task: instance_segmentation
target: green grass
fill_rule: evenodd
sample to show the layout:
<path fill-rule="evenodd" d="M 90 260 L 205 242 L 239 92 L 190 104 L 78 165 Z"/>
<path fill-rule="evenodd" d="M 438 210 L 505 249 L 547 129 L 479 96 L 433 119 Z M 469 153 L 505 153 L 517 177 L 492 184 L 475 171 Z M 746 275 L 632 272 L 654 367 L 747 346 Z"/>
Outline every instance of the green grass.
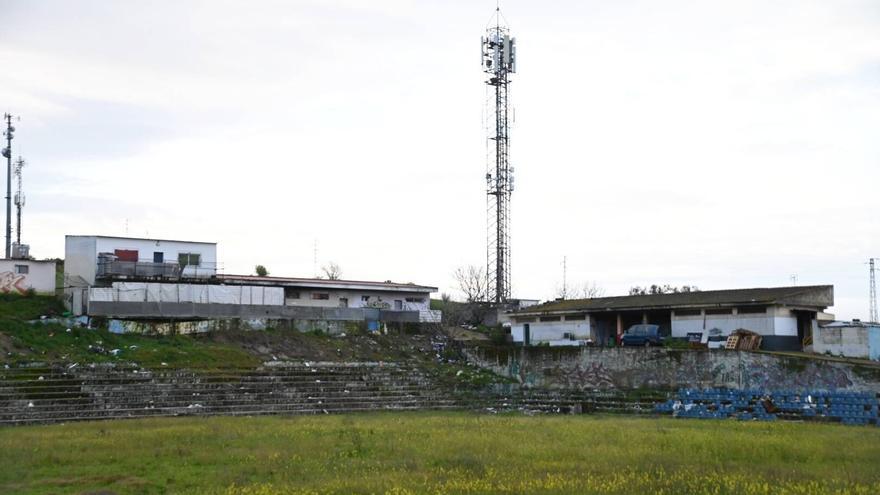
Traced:
<path fill-rule="evenodd" d="M 0 493 L 80 493 L 105 489 L 117 493 L 185 493 L 264 494 L 324 493 L 604 493 L 729 494 L 880 493 L 877 459 L 880 454 L 880 428 L 820 424 L 642 419 L 630 417 L 483 415 L 463 413 L 379 413 L 362 415 L 290 417 L 153 419 L 0 429 Z"/>
<path fill-rule="evenodd" d="M 57 317 L 63 313 L 63 307 L 57 298 L 48 296 L 26 296 L 0 295 L 0 362 L 12 364 L 35 362 L 90 363 L 113 362 L 128 363 L 133 362 L 145 367 L 246 368 L 257 366 L 260 362 L 259 358 L 236 346 L 205 341 L 198 336 L 147 336 L 135 334 L 113 334 L 106 330 L 92 330 L 63 325 L 59 323 L 39 323 L 40 316 Z M 116 356 L 108 353 L 113 349 L 121 350 Z M 97 348 L 102 348 L 105 352 L 96 352 Z"/>

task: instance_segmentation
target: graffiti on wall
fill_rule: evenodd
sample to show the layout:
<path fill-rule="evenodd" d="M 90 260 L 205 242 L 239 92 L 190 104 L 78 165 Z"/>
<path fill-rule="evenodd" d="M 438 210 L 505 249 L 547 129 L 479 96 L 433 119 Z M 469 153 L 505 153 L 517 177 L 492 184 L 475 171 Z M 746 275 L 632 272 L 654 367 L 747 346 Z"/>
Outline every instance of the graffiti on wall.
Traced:
<path fill-rule="evenodd" d="M 0 292 L 5 293 L 16 293 L 25 294 L 28 288 L 24 286 L 24 282 L 27 276 L 20 274 L 16 274 L 10 271 L 3 272 L 0 272 Z"/>

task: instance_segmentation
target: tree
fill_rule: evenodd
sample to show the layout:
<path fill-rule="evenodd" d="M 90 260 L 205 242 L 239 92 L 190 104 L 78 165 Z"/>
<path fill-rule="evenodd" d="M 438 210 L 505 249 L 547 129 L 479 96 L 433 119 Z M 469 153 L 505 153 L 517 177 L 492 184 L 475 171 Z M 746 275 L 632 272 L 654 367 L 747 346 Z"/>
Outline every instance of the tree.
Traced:
<path fill-rule="evenodd" d="M 459 289 L 465 297 L 466 302 L 470 303 L 486 301 L 488 292 L 488 282 L 484 270 L 480 267 L 472 265 L 465 267 L 460 267 L 456 269 L 453 275 L 457 283 Z"/>
<path fill-rule="evenodd" d="M 569 286 L 561 287 L 557 287 L 556 293 L 556 297 L 563 300 L 570 299 L 588 299 L 601 297 L 605 295 L 605 290 L 598 286 L 596 282 L 585 282 L 579 287 Z"/>
<path fill-rule="evenodd" d="M 262 277 L 267 277 L 269 273 L 266 267 L 262 265 L 256 265 L 255 270 L 256 275 Z"/>
<path fill-rule="evenodd" d="M 321 269 L 328 280 L 339 280 L 342 275 L 342 270 L 340 266 L 334 262 L 331 262 L 321 268 Z"/>
<path fill-rule="evenodd" d="M 632 287 L 629 291 L 629 295 L 651 295 L 664 294 L 683 293 L 698 292 L 699 288 L 694 285 L 671 286 L 668 284 L 661 285 L 653 284 L 650 286 L 644 286 L 646 287 L 636 286 Z"/>

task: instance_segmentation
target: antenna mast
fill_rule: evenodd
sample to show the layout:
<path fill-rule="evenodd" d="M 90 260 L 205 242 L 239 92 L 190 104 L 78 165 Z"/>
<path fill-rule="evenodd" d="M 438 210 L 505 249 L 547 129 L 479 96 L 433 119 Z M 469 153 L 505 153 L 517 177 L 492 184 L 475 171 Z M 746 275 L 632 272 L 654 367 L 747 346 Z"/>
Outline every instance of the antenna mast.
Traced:
<path fill-rule="evenodd" d="M 17 190 L 14 197 L 14 201 L 17 211 L 16 238 L 16 244 L 20 246 L 21 244 L 21 229 L 22 209 L 25 204 L 25 198 L 22 189 L 22 169 L 26 163 L 20 156 L 15 165 L 14 172 L 17 182 Z"/>
<path fill-rule="evenodd" d="M 869 302 L 870 306 L 869 311 L 869 321 L 873 323 L 879 322 L 878 318 L 877 295 L 876 290 L 875 267 L 875 258 L 869 258 Z"/>
<path fill-rule="evenodd" d="M 514 189 L 513 178 L 513 169 L 509 164 L 509 75 L 516 72 L 516 55 L 515 38 L 510 37 L 509 29 L 502 25 L 501 9 L 496 7 L 495 26 L 488 28 L 486 36 L 481 39 L 481 61 L 488 92 L 487 97 L 487 171 L 486 175 L 487 197 L 487 300 L 498 305 L 505 302 L 511 297 L 510 266 L 510 240 L 509 231 L 510 209 L 510 196 Z M 489 97 L 493 97 L 494 101 L 489 102 Z"/>
<path fill-rule="evenodd" d="M 4 133 L 7 141 L 7 145 L 2 151 L 2 156 L 7 159 L 7 182 L 6 205 L 6 228 L 5 251 L 5 258 L 9 260 L 11 253 L 11 193 L 12 171 L 12 148 L 11 143 L 13 139 L 15 129 L 12 125 L 12 115 L 7 113 L 3 115 L 6 122 L 6 130 Z"/>

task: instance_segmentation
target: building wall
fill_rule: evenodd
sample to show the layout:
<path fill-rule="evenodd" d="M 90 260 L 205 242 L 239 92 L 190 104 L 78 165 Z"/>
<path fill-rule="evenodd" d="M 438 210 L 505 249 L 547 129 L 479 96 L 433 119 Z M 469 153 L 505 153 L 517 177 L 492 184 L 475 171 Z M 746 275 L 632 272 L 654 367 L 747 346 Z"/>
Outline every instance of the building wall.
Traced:
<path fill-rule="evenodd" d="M 814 335 L 813 342 L 813 352 L 820 354 L 830 354 L 836 356 L 842 356 L 867 359 L 878 359 L 880 352 L 880 339 L 876 338 L 872 339 L 872 333 L 880 337 L 880 325 L 874 326 L 860 326 L 846 326 L 820 327 Z"/>
<path fill-rule="evenodd" d="M 65 276 L 81 276 L 88 284 L 93 285 L 95 281 L 98 254 L 105 252 L 113 253 L 116 249 L 133 250 L 138 250 L 139 261 L 153 262 L 153 252 L 162 252 L 164 256 L 164 261 L 170 263 L 177 262 L 179 253 L 196 253 L 200 254 L 202 268 L 198 272 L 205 270 L 216 273 L 217 261 L 216 244 L 196 242 L 173 241 L 90 236 L 66 236 L 65 243 Z"/>
<path fill-rule="evenodd" d="M 687 333 L 696 332 L 704 332 L 714 328 L 721 329 L 724 335 L 728 335 L 735 330 L 740 329 L 750 330 L 762 335 L 797 336 L 797 319 L 787 308 L 777 307 L 769 307 L 765 314 L 746 313 L 741 315 L 735 307 L 730 315 L 717 315 L 705 314 L 705 310 L 702 310 L 701 315 L 690 315 L 684 316 L 673 313 L 672 318 L 672 337 L 686 337 Z"/>
<path fill-rule="evenodd" d="M 13 259 L 1 259 L 0 264 L 0 293 L 26 294 L 29 289 L 33 289 L 37 294 L 54 295 L 56 287 L 56 263 L 52 261 L 20 260 Z"/>
<path fill-rule="evenodd" d="M 342 306 L 342 299 L 347 299 L 347 307 L 352 308 L 377 307 L 381 309 L 412 311 L 425 311 L 430 309 L 430 293 L 418 293 L 385 291 L 326 289 L 305 287 L 307 288 L 285 288 L 285 304 L 291 306 L 302 306 L 336 308 Z M 313 294 L 326 294 L 329 299 L 313 299 Z M 292 292 L 299 292 L 299 298 L 290 297 Z M 400 308 L 396 306 L 396 301 L 400 301 Z M 415 300 L 407 302 L 407 298 Z M 362 299 L 368 297 L 367 301 Z"/>
<path fill-rule="evenodd" d="M 95 283 L 96 265 L 97 261 L 96 238 L 92 236 L 66 236 L 65 241 L 65 259 L 64 270 L 66 279 L 76 278 L 80 278 L 90 285 Z M 70 285 L 65 281 L 65 286 Z"/>
<path fill-rule="evenodd" d="M 530 343 L 533 345 L 547 343 L 552 345 L 570 342 L 576 345 L 578 341 L 592 338 L 590 320 L 589 318 L 577 320 L 567 320 L 563 316 L 561 321 L 541 321 L 537 318 L 530 322 L 518 322 L 514 321 L 511 325 L 511 334 L 514 342 L 524 343 L 525 324 L 529 324 Z M 573 335 L 574 341 L 564 338 L 566 332 Z"/>

